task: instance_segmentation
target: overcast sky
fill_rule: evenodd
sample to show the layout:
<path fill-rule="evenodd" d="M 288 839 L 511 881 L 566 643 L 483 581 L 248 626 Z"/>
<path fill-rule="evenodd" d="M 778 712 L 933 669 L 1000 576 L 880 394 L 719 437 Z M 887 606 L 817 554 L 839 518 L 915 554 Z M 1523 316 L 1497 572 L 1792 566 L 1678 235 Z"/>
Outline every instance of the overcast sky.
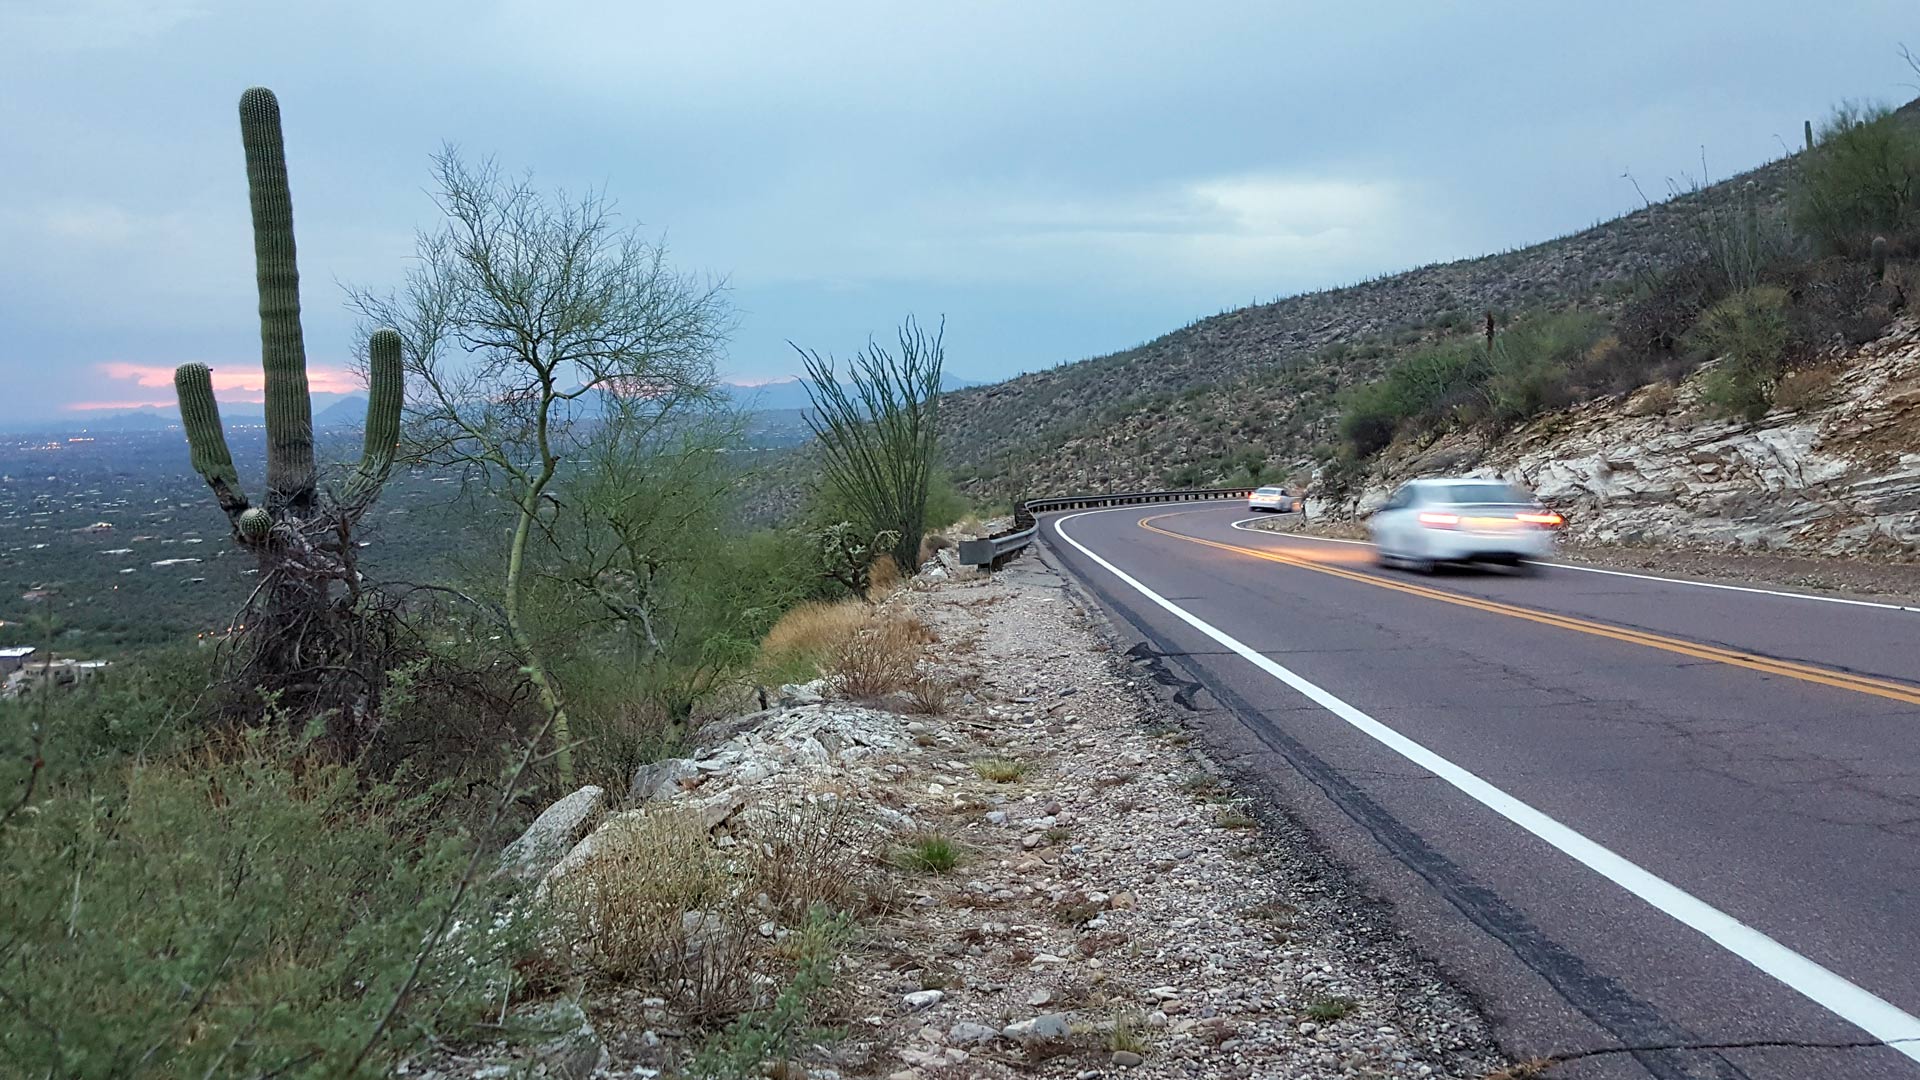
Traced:
<path fill-rule="evenodd" d="M 339 285 L 393 283 L 433 210 L 425 194 L 430 153 L 447 140 L 560 188 L 605 187 L 627 219 L 667 238 L 679 268 L 727 276 L 740 321 L 723 370 L 742 381 L 790 376 L 797 367 L 786 340 L 842 354 L 909 314 L 947 318 L 949 371 L 985 380 L 1127 347 L 1206 313 L 1426 263 L 1517 246 L 1584 227 L 1638 205 L 1626 169 L 1653 195 L 1684 172 L 1721 177 L 1773 157 L 1839 98 L 1902 101 L 1916 92 L 1897 45 L 1920 42 L 1913 2 L 1583 3 L 1378 3 L 746 3 L 126 0 L 0 0 L 0 378 L 0 421 L 89 406 L 169 401 L 171 366 L 192 359 L 213 364 L 230 399 L 257 395 L 258 356 L 249 226 L 235 104 L 246 85 L 270 85 L 282 99 L 298 231 L 308 347 L 317 388 L 345 388 L 351 329 Z"/>

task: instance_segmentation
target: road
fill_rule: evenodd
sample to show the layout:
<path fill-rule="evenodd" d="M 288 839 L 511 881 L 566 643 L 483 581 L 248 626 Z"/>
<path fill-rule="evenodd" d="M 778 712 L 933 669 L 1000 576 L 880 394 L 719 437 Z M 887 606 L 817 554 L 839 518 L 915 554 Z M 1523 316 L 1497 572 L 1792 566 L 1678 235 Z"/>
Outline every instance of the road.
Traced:
<path fill-rule="evenodd" d="M 1562 568 L 1423 576 L 1376 569 L 1368 546 L 1235 528 L 1250 515 L 1241 504 L 1135 506 L 1047 517 L 1040 530 L 1050 557 L 1076 576 L 1191 708 L 1214 742 L 1317 834 L 1371 891 L 1389 900 L 1414 943 L 1482 1002 L 1508 1050 L 1522 1056 L 1605 1050 L 1555 1068 L 1550 1077 L 1920 1077 L 1920 816 L 1920 612 Z"/>

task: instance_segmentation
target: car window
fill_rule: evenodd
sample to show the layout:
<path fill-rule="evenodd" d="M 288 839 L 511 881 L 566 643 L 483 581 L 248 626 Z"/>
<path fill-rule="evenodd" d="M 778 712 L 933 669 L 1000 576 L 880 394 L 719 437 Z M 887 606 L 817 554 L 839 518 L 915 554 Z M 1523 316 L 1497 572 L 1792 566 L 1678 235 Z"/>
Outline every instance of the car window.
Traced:
<path fill-rule="evenodd" d="M 1531 497 L 1513 486 L 1495 482 L 1446 484 L 1440 493 L 1440 501 L 1456 504 L 1512 503 L 1527 503 L 1532 501 Z"/>
<path fill-rule="evenodd" d="M 1411 486 L 1403 486 L 1392 494 L 1382 509 L 1393 510 L 1400 509 L 1410 505 L 1413 501 L 1413 490 Z"/>

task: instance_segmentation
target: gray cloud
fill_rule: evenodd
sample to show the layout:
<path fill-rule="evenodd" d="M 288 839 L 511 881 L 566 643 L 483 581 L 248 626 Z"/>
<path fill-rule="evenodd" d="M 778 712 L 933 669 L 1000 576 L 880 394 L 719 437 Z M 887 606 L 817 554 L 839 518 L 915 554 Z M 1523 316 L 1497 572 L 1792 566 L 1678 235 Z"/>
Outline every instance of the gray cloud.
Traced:
<path fill-rule="evenodd" d="M 1636 205 L 1626 168 L 1653 194 L 1683 171 L 1724 175 L 1779 154 L 1800 123 L 1841 97 L 1906 97 L 1896 43 L 1920 33 L 1905 3 L 1606 4 L 1571 13 L 1565 5 L 973 4 L 937 8 L 893 4 L 373 3 L 264 5 L 225 0 L 0 0 L 0 365 L 15 390 L 0 401 L 6 419 L 152 391 L 106 377 L 102 364 L 257 363 L 245 192 L 232 104 L 246 84 L 273 85 L 286 111 L 311 348 L 317 364 L 344 362 L 352 342 L 336 283 L 394 280 L 428 216 L 426 156 L 445 139 L 562 187 L 605 186 L 630 220 L 667 237 L 681 268 L 729 275 L 743 319 L 727 367 L 744 378 L 792 371 L 785 339 L 843 352 L 910 311 L 949 317 L 950 366 L 969 377 L 992 377 L 1112 350 L 1220 308 L 1563 234 Z"/>

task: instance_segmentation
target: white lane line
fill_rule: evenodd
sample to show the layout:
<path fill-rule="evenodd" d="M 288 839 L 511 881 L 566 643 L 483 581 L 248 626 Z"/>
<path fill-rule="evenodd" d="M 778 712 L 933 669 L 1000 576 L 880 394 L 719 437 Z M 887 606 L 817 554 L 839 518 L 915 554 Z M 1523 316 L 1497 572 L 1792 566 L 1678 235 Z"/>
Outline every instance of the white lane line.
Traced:
<path fill-rule="evenodd" d="M 1379 721 L 1163 597 L 1072 537 L 1064 527 L 1068 522 L 1092 514 L 1140 510 L 1137 506 L 1072 514 L 1050 522 L 1062 540 L 1153 603 L 1368 736 L 1662 912 L 1694 930 L 1781 983 L 1914 1060 L 1920 1063 L 1920 1019 L 1679 888 Z"/>
<path fill-rule="evenodd" d="M 1787 591 L 1683 579 L 1572 564 L 1536 561 L 1538 565 L 1581 572 L 1694 587 L 1911 613 L 1920 613 L 1920 606 L 1905 605 L 1799 593 Z M 1332 543 L 1374 547 L 1368 541 L 1319 536 L 1301 533 L 1280 533 L 1252 526 L 1262 518 L 1249 518 L 1230 523 L 1236 530 Z"/>

